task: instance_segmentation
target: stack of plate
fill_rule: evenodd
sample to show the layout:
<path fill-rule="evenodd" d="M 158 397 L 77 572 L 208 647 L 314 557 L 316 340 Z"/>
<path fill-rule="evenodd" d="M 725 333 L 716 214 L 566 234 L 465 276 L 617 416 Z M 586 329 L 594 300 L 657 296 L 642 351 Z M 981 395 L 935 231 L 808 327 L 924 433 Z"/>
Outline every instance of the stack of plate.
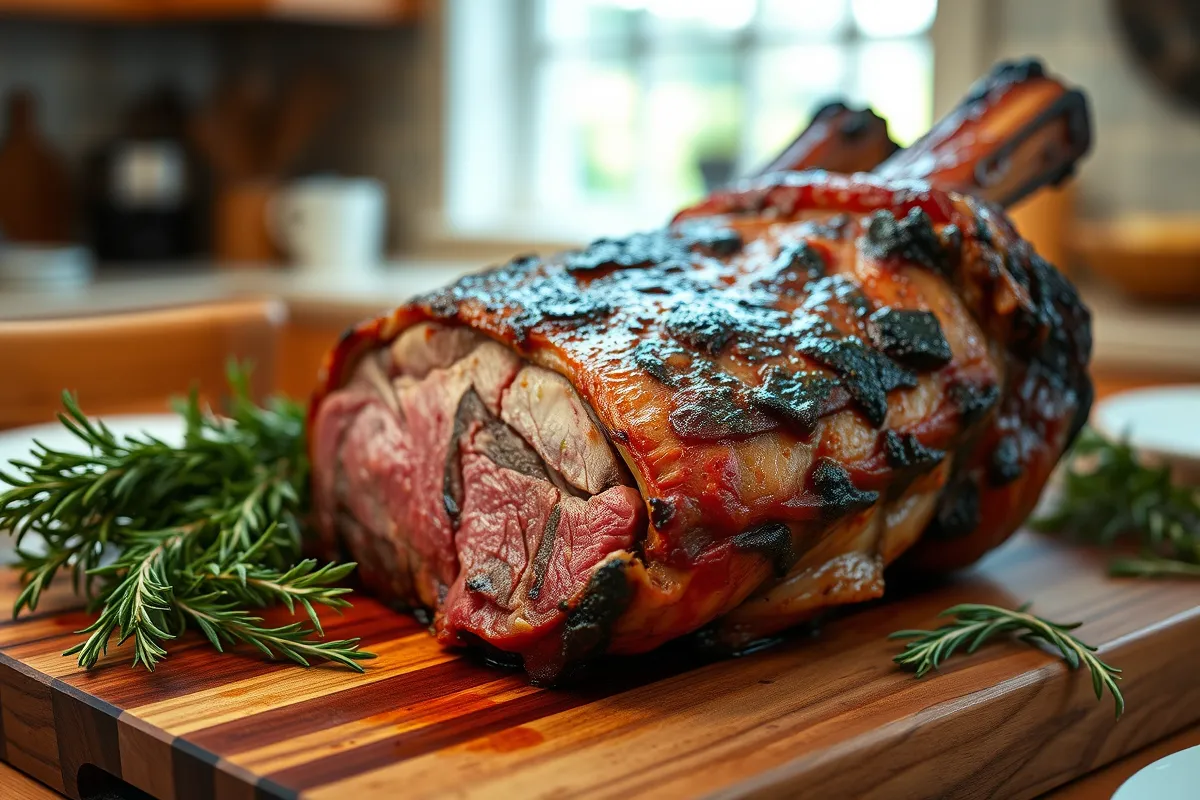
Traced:
<path fill-rule="evenodd" d="M 51 245 L 6 243 L 0 242 L 0 288 L 22 289 L 33 288 L 67 288 L 85 285 L 92 281 L 93 263 L 90 251 L 84 247 L 76 245 Z"/>

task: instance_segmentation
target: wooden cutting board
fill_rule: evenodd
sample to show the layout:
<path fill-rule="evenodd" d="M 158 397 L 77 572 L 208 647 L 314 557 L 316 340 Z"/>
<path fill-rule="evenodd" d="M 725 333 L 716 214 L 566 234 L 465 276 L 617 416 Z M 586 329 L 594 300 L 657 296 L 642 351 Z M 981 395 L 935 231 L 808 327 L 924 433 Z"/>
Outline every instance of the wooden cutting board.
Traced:
<path fill-rule="evenodd" d="M 571 691 L 531 688 L 520 674 L 502 672 L 439 649 L 415 621 L 365 598 L 327 626 L 331 637 L 361 636 L 378 657 L 363 675 L 326 667 L 304 670 L 243 654 L 220 657 L 195 638 L 181 641 L 154 674 L 129 668 L 124 647 L 90 673 L 60 655 L 86 621 L 63 586 L 48 595 L 36 615 L 0 626 L 0 753 L 9 763 L 76 798 L 106 772 L 164 799 L 303 797 L 339 800 L 450 795 L 469 797 L 787 796 L 792 797 L 1032 797 L 1200 720 L 1200 590 L 1195 583 L 1118 580 L 1104 577 L 1103 556 L 1024 533 L 975 569 L 937 588 L 858 611 L 827 624 L 818 636 L 804 636 L 751 656 L 701 665 L 676 653 L 627 660 L 601 681 Z M 1072 673 L 1055 657 L 1018 644 L 996 643 L 920 682 L 890 665 L 898 644 L 884 639 L 894 629 L 931 626 L 938 610 L 963 600 L 1015 606 L 1028 598 L 1042 615 L 1061 621 L 1084 620 L 1079 635 L 1125 672 L 1126 716 L 1114 723 L 1111 698 L 1096 702 L 1087 673 Z M 5 572 L 0 604 L 9 603 L 16 586 Z"/>

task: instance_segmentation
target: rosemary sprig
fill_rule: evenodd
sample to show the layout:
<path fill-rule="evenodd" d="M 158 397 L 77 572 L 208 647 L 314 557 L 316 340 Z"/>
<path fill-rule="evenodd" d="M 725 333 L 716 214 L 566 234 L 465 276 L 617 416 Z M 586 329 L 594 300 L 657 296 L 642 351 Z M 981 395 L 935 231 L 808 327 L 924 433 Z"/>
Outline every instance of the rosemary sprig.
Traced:
<path fill-rule="evenodd" d="M 1113 575 L 1154 577 L 1200 577 L 1200 488 L 1173 485 L 1168 467 L 1155 467 L 1144 464 L 1126 442 L 1108 440 L 1093 430 L 1085 429 L 1064 464 L 1062 489 L 1053 512 L 1030 521 L 1035 529 L 1102 545 L 1136 542 L 1143 551 L 1143 558 L 1114 560 L 1109 567 Z"/>
<path fill-rule="evenodd" d="M 914 671 L 919 678 L 936 669 L 959 649 L 965 647 L 965 652 L 973 653 L 986 641 L 1000 635 L 1024 631 L 1017 639 L 1032 644 L 1045 644 L 1057 649 L 1072 670 L 1084 665 L 1089 669 L 1097 699 L 1102 699 L 1105 687 L 1113 695 L 1118 719 L 1123 714 L 1125 703 L 1117 683 L 1121 678 L 1121 670 L 1106 664 L 1095 655 L 1096 648 L 1082 642 L 1069 632 L 1081 623 L 1059 624 L 1028 613 L 1029 602 L 1014 611 L 991 605 L 963 604 L 946 609 L 938 616 L 955 617 L 953 621 L 934 630 L 901 630 L 890 635 L 889 639 L 912 639 L 894 659 L 897 664 Z"/>
<path fill-rule="evenodd" d="M 58 572 L 69 571 L 75 589 L 100 616 L 82 632 L 87 638 L 66 652 L 89 669 L 104 655 L 114 634 L 118 645 L 133 639 L 133 662 L 151 669 L 167 655 L 167 644 L 189 627 L 199 629 L 219 651 L 225 643 L 248 642 L 270 657 L 283 656 L 305 665 L 314 659 L 329 660 L 362 672 L 360 661 L 374 656 L 359 649 L 358 639 L 325 641 L 315 606 L 339 609 L 349 605 L 340 583 L 356 565 L 324 564 L 300 559 L 300 520 L 305 513 L 308 471 L 302 406 L 278 398 L 262 408 L 250 400 L 248 373 L 232 364 L 229 371 L 231 397 L 226 418 L 203 409 L 195 393 L 176 407 L 186 423 L 183 444 L 175 446 L 148 435 L 118 437 L 100 421 L 88 419 L 68 392 L 59 419 L 87 448 L 82 454 L 54 450 L 37 442 L 28 460 L 11 462 L 15 474 L 0 473 L 0 480 L 12 486 L 0 494 L 0 528 L 17 536 L 19 564 L 26 582 L 13 611 L 35 610 L 42 593 Z M 268 628 L 251 610 L 278 604 L 304 609 L 308 622 Z M 31 532 L 42 537 L 37 547 L 29 546 Z"/>

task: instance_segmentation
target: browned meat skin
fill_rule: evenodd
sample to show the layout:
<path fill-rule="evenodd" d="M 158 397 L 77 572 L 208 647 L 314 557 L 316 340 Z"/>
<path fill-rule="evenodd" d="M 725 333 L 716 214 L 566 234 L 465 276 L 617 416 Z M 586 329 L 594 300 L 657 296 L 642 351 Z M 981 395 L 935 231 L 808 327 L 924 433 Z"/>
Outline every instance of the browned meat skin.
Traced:
<path fill-rule="evenodd" d="M 876 174 L 889 179 L 926 179 L 943 189 L 963 193 L 1009 207 L 1042 186 L 1059 183 L 1072 173 L 1075 164 L 1090 148 L 1090 125 L 1085 97 L 1077 90 L 1068 90 L 1057 81 L 1047 77 L 1041 62 L 1032 59 L 1001 63 L 973 86 L 962 103 L 912 147 L 898 152 L 874 170 Z"/>
<path fill-rule="evenodd" d="M 763 175 L 774 172 L 819 169 L 846 174 L 870 170 L 899 149 L 889 136 L 886 121 L 869 109 L 852 109 L 840 102 L 832 102 L 818 109 L 808 127 L 776 158 L 756 174 Z"/>
<path fill-rule="evenodd" d="M 483 641 L 520 655 L 533 676 L 551 680 L 574 662 L 605 652 L 639 652 L 720 619 L 717 637 L 736 646 L 803 619 L 816 608 L 876 596 L 883 590 L 880 570 L 925 534 L 913 557 L 934 566 L 966 562 L 1010 534 L 1031 504 L 1090 403 L 1088 315 L 1069 284 L 1020 240 L 997 207 L 913 181 L 794 172 L 711 197 L 661 231 L 609 240 L 545 261 L 527 257 L 462 281 L 350 331 L 327 361 L 325 388 L 314 399 L 312 432 L 318 517 L 327 535 L 364 547 L 362 531 L 339 529 L 338 472 L 357 474 L 366 495 L 383 467 L 362 454 L 379 447 L 383 400 L 362 401 L 362 392 L 383 394 L 360 366 L 421 322 L 475 330 L 525 361 L 565 377 L 624 461 L 620 477 L 587 482 L 609 469 L 566 470 L 529 426 L 490 412 L 525 442 L 546 475 L 494 454 L 479 437 L 494 421 L 481 411 L 454 437 L 448 424 L 428 446 L 402 445 L 414 473 L 437 472 L 458 447 L 463 497 L 456 536 L 413 517 L 410 506 L 430 502 L 412 491 L 385 522 L 413 576 L 411 594 L 438 610 L 438 636 L 449 645 Z M 529 594 L 541 566 L 557 602 Z M 1008 82 L 984 92 L 1001 105 L 1021 84 Z M 370 421 L 358 446 L 343 431 L 363 428 L 347 416 Z M 371 503 L 354 513 L 357 526 L 371 528 Z M 639 497 L 636 512 L 600 498 Z M 587 550 L 583 570 L 570 557 L 576 547 Z M 528 401 L 531 419 L 545 413 L 537 400 Z M 558 392 L 556 402 L 571 407 L 573 394 Z M 518 359 L 504 386 L 525 368 Z"/>

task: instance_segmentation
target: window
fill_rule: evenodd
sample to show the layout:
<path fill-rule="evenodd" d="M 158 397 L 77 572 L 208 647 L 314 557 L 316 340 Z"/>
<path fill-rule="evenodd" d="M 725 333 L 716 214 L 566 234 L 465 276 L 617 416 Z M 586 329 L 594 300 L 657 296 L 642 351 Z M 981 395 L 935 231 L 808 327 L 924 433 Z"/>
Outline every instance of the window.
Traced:
<path fill-rule="evenodd" d="M 930 125 L 933 88 L 931 30 L 938 0 L 457 0 L 449 5 L 449 135 L 447 151 L 447 221 L 455 234 L 575 240 L 655 224 L 683 204 L 769 160 L 790 141 L 822 102 L 838 97 L 870 105 L 888 119 L 893 137 L 904 145 L 919 136 Z"/>

